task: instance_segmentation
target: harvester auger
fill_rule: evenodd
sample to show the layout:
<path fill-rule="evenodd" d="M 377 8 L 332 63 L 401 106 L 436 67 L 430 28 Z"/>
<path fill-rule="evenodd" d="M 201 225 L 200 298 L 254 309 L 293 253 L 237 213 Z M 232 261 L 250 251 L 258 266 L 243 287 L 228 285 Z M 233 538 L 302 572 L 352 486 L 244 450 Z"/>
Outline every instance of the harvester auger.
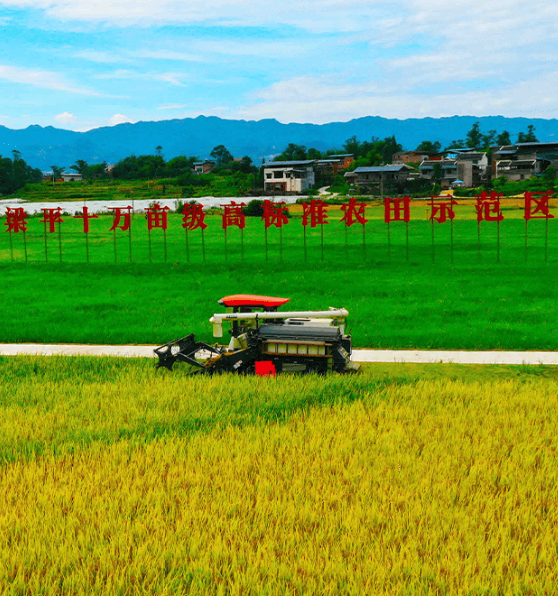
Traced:
<path fill-rule="evenodd" d="M 210 374 L 226 372 L 263 375 L 273 375 L 284 372 L 325 374 L 330 371 L 342 373 L 358 371 L 359 365 L 349 360 L 352 351 L 351 336 L 345 333 L 345 322 L 349 312 L 344 309 L 331 308 L 326 311 L 278 312 L 278 308 L 288 302 L 288 298 L 247 295 L 233 295 L 219 299 L 219 304 L 233 310 L 227 313 L 215 314 L 209 319 L 213 326 L 214 337 L 223 337 L 223 322 L 231 323 L 229 346 L 211 345 L 204 342 L 197 342 L 193 334 L 170 342 L 153 350 L 159 358 L 157 368 L 163 366 L 171 370 L 175 362 L 182 361 L 199 368 L 197 372 Z"/>

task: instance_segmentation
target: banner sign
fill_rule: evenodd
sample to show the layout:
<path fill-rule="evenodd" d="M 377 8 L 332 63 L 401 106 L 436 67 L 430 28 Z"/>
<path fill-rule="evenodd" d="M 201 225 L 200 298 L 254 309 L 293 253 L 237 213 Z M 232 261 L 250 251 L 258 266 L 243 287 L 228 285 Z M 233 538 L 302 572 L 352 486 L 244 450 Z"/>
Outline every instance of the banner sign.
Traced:
<path fill-rule="evenodd" d="M 474 197 L 473 209 L 476 215 L 478 253 L 480 259 L 481 237 L 481 227 L 488 223 L 495 223 L 497 227 L 496 249 L 498 262 L 500 257 L 500 224 L 505 219 L 501 204 L 504 197 L 501 193 L 484 191 Z M 550 201 L 554 191 L 525 192 L 522 217 L 525 221 L 525 260 L 528 254 L 530 220 L 545 220 L 545 261 L 548 257 L 548 220 L 556 218 L 550 211 Z M 460 203 L 450 196 L 432 196 L 427 200 L 426 220 L 431 222 L 432 259 L 435 259 L 436 234 L 437 224 L 450 224 L 450 251 L 453 262 L 453 224 L 457 217 L 455 207 Z M 409 223 L 412 219 L 412 206 L 426 203 L 406 197 L 388 198 L 383 199 L 383 220 L 387 227 L 388 258 L 391 258 L 391 224 L 405 223 L 407 260 L 409 256 Z M 324 226 L 330 224 L 330 206 L 321 199 L 313 199 L 302 203 L 301 224 L 303 228 L 304 253 L 307 258 L 307 228 L 320 228 L 321 242 L 321 258 L 324 259 Z M 270 227 L 279 230 L 279 246 L 281 259 L 283 254 L 283 227 L 290 223 L 288 207 L 285 202 L 274 202 L 267 199 L 263 205 L 263 214 L 260 219 L 264 226 L 266 261 L 269 253 L 268 235 Z M 200 230 L 204 262 L 206 257 L 204 232 L 208 227 L 202 204 L 186 204 L 182 211 L 181 225 L 184 230 L 187 260 L 190 261 L 190 234 Z M 229 228 L 236 228 L 240 231 L 241 253 L 244 258 L 244 230 L 246 226 L 245 203 L 232 201 L 222 205 L 221 226 L 224 231 L 225 255 L 227 259 L 229 247 Z M 351 198 L 339 207 L 343 214 L 338 223 L 344 225 L 346 247 L 348 251 L 348 228 L 362 226 L 362 245 L 364 254 L 366 249 L 366 227 L 371 221 L 366 217 L 367 203 Z M 118 263 L 117 236 L 127 231 L 129 259 L 132 263 L 132 230 L 133 206 L 108 207 L 113 216 L 109 232 L 113 232 L 114 258 Z M 167 231 L 169 224 L 169 207 L 155 203 L 144 209 L 149 241 L 149 260 L 153 261 L 151 233 L 158 229 L 163 230 L 164 258 L 167 261 Z M 44 243 L 45 261 L 49 256 L 49 236 L 58 232 L 59 259 L 62 263 L 62 228 L 65 223 L 62 207 L 42 208 L 43 216 L 40 222 L 44 224 Z M 7 207 L 3 224 L 10 238 L 10 250 L 13 261 L 14 251 L 12 235 L 22 233 L 26 259 L 27 247 L 28 216 L 23 207 Z M 89 262 L 89 235 L 99 215 L 90 213 L 88 207 L 84 206 L 81 214 L 72 217 L 82 221 L 81 229 L 85 237 L 86 258 Z"/>

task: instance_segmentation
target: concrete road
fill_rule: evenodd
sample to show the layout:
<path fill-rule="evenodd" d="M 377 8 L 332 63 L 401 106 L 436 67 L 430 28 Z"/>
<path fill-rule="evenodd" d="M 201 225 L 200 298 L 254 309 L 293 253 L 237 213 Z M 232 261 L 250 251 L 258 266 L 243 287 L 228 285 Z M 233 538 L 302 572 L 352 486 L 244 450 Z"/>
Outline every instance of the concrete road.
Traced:
<path fill-rule="evenodd" d="M 352 360 L 359 362 L 392 363 L 398 362 L 417 363 L 495 364 L 516 365 L 524 364 L 539 365 L 558 365 L 558 352 L 543 352 L 465 351 L 438 351 L 353 349 Z M 0 356 L 29 355 L 79 355 L 102 356 L 138 357 L 154 357 L 153 346 L 62 345 L 42 344 L 0 344 Z"/>

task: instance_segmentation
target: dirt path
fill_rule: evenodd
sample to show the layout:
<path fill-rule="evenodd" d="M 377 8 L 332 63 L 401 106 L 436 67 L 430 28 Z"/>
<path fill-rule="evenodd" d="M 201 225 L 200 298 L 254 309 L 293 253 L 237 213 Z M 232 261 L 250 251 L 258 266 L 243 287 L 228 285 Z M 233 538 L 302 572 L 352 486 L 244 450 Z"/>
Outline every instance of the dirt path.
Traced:
<path fill-rule="evenodd" d="M 515 352 L 493 351 L 441 351 L 353 349 L 352 360 L 359 362 L 365 362 L 388 363 L 393 362 L 428 363 L 491 364 L 518 365 L 522 364 L 539 365 L 558 365 L 558 352 Z M 154 357 L 153 349 L 157 346 L 117 346 L 95 345 L 54 345 L 32 344 L 0 344 L 0 356 L 29 355 L 80 355 L 103 356 L 138 357 Z"/>

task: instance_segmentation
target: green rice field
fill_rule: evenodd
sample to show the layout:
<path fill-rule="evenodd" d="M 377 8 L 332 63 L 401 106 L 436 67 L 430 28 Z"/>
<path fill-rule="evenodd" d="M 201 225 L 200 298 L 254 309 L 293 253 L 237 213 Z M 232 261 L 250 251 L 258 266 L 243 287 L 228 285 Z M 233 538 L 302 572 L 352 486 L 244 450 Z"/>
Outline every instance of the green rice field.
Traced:
<path fill-rule="evenodd" d="M 344 307 L 350 311 L 349 323 L 356 347 L 446 349 L 556 350 L 558 339 L 558 230 L 556 220 L 529 222 L 527 250 L 522 209 L 508 204 L 500 230 L 500 250 L 498 255 L 498 226 L 486 223 L 481 226 L 480 243 L 472 205 L 463 205 L 454 224 L 430 224 L 416 208 L 409 226 L 383 223 L 381 206 L 372 207 L 363 245 L 362 227 L 355 225 L 345 233 L 340 210 L 332 208 L 330 224 L 324 227 L 323 262 L 321 228 L 308 229 L 305 252 L 299 207 L 293 208 L 293 216 L 283 230 L 282 249 L 280 230 L 269 228 L 267 258 L 263 223 L 257 218 L 249 218 L 242 238 L 237 228 L 229 230 L 226 246 L 220 215 L 209 215 L 204 236 L 205 260 L 199 230 L 190 233 L 188 243 L 178 215 L 170 216 L 165 263 L 163 230 L 152 230 L 150 263 L 148 238 L 144 217 L 137 215 L 132 228 L 132 263 L 129 257 L 129 235 L 123 232 L 116 236 L 106 232 L 112 220 L 106 216 L 92 222 L 106 231 L 89 235 L 89 262 L 85 262 L 86 245 L 77 220 L 70 219 L 62 235 L 62 263 L 58 234 L 48 235 L 46 255 L 40 218 L 30 219 L 25 262 L 22 234 L 13 235 L 14 262 L 11 257 L 8 233 L 0 233 L 0 300 L 4 311 L 0 321 L 0 342 L 160 344 L 195 332 L 200 340 L 213 341 L 208 318 L 219 309 L 217 299 L 237 292 L 290 297 L 289 307 L 298 310 Z"/>

